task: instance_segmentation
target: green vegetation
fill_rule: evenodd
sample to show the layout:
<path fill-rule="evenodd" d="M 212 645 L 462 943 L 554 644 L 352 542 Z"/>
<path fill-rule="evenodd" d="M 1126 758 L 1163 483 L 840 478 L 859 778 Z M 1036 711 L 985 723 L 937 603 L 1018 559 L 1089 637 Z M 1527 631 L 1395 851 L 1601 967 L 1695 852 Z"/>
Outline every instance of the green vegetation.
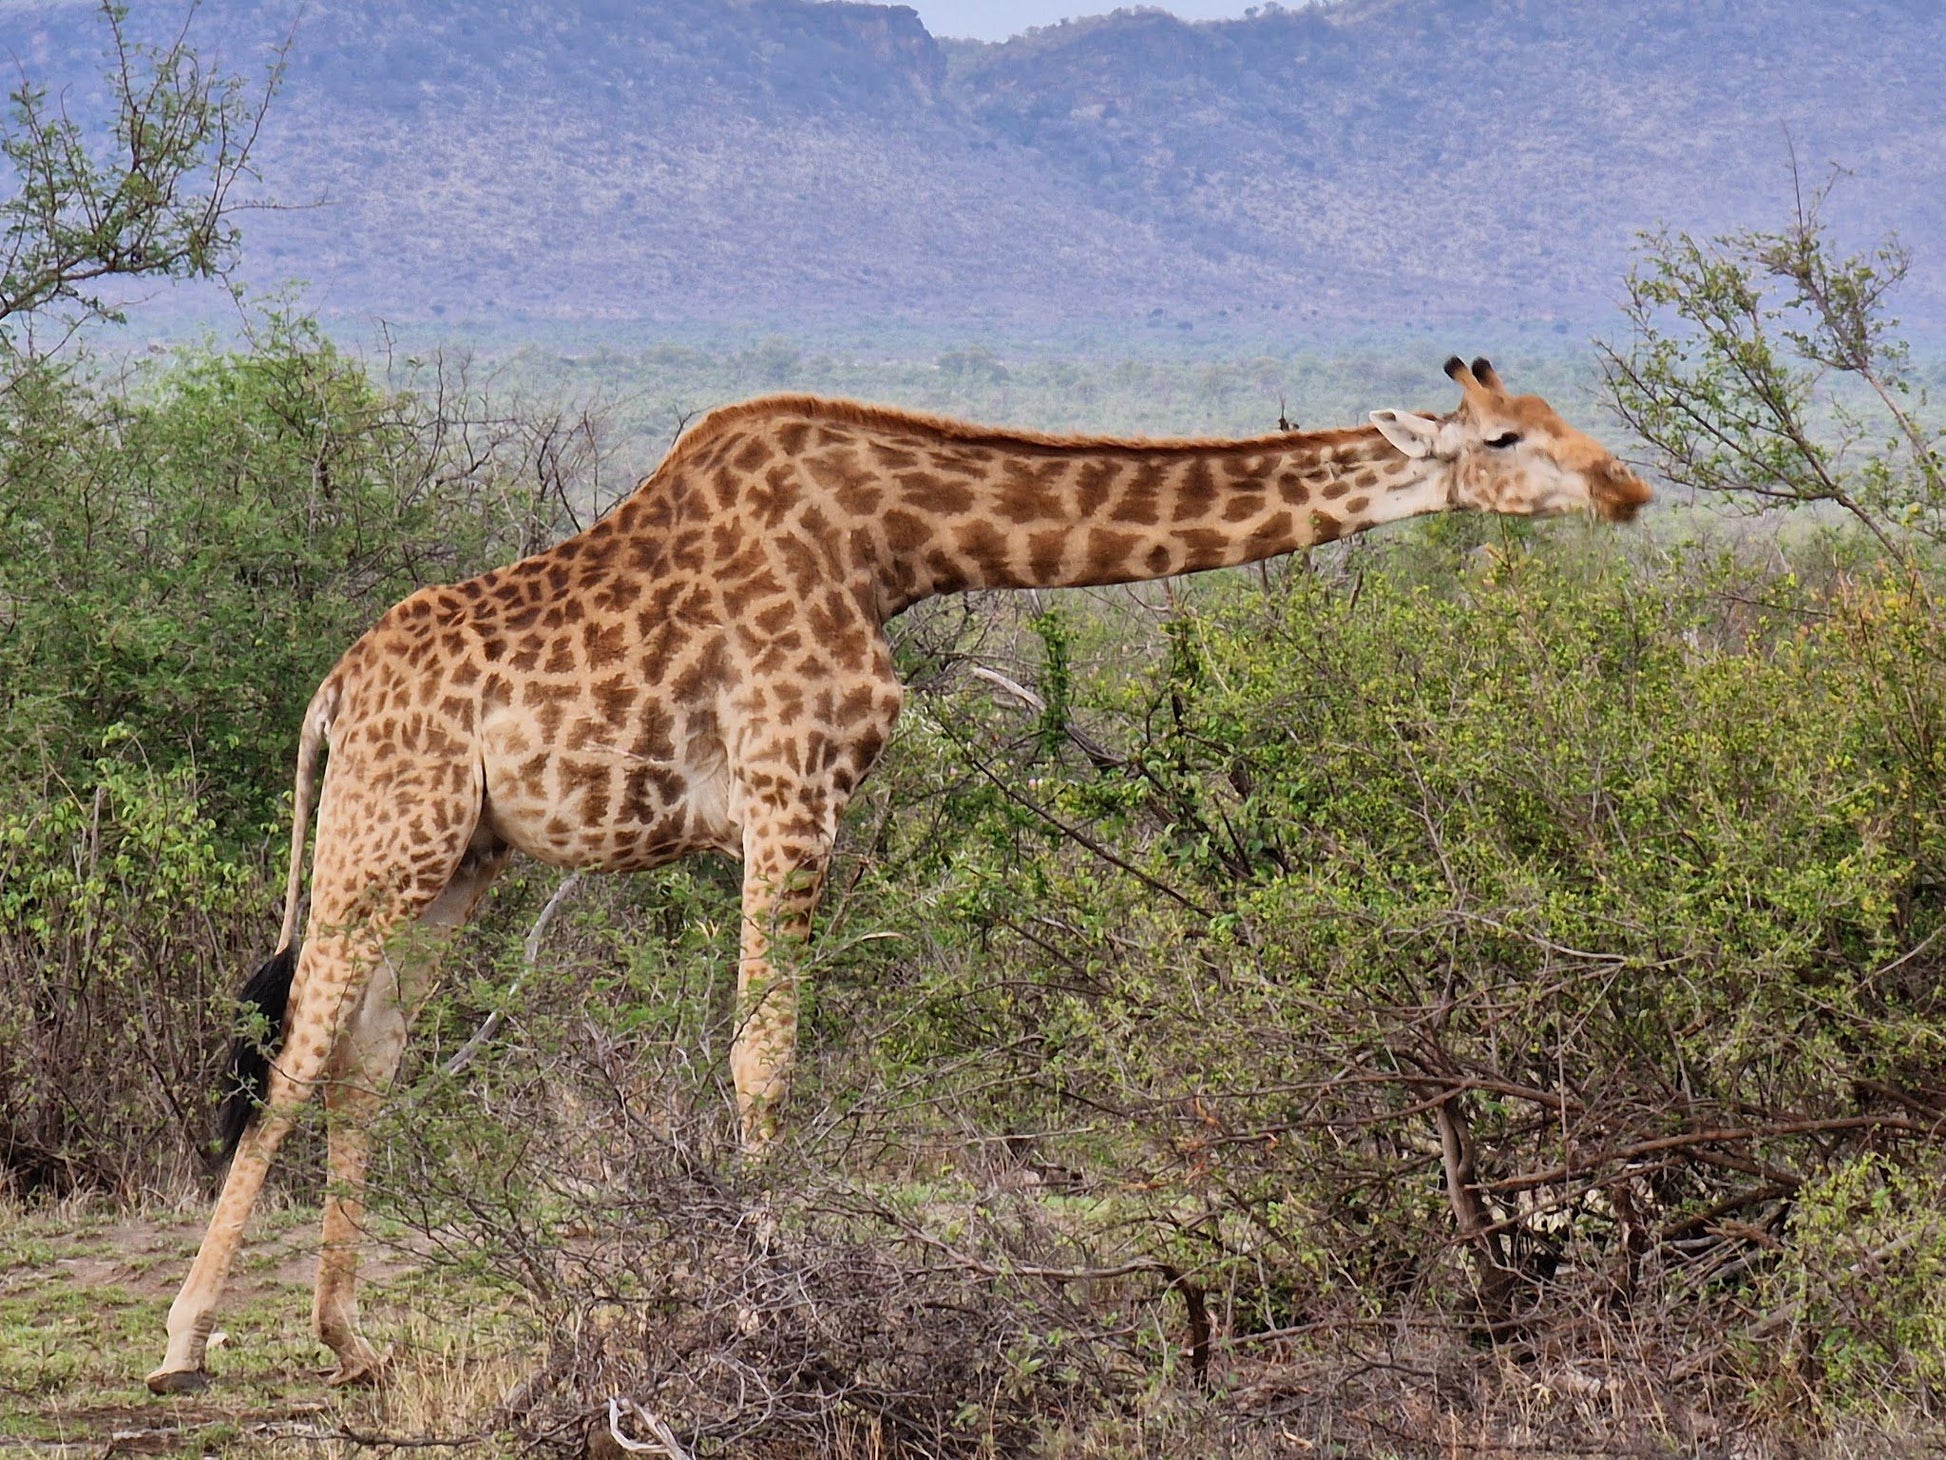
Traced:
<path fill-rule="evenodd" d="M 384 608 L 420 583 L 461 577 L 526 550 L 554 525 L 499 461 L 458 462 L 418 400 L 384 391 L 306 321 L 271 316 L 245 353 L 191 348 L 130 380 L 105 382 L 80 367 L 35 362 L 19 370 L 0 418 L 0 544 L 11 633 L 0 644 L 0 741 L 17 777 L 45 767 L 78 789 L 104 745 L 134 739 L 154 770 L 193 767 L 228 829 L 239 833 L 270 819 L 289 774 L 290 750 L 308 694 L 344 647 Z"/>

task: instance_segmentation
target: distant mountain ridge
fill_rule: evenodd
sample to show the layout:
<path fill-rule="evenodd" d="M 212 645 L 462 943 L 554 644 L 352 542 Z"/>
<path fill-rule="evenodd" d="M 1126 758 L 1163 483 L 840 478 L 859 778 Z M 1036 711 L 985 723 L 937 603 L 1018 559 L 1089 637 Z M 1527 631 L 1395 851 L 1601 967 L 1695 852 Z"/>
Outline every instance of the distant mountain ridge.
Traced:
<path fill-rule="evenodd" d="M 937 41 L 907 7 L 802 0 L 347 0 L 304 10 L 260 157 L 272 195 L 323 206 L 259 215 L 246 235 L 246 274 L 260 281 L 304 277 L 325 310 L 409 320 L 486 318 L 745 324 L 787 331 L 882 321 L 1009 333 L 1078 321 L 1187 327 L 1241 319 L 1393 326 L 1493 315 L 1578 324 L 1609 312 L 1636 232 L 1663 223 L 1702 232 L 1778 221 L 1788 206 L 1791 151 L 1816 181 L 1830 161 L 1852 170 L 1835 207 L 1864 237 L 1895 225 L 1918 258 L 1901 310 L 1921 327 L 1946 326 L 1946 15 L 1938 0 L 1638 0 L 1595 6 L 1528 0 L 1351 0 L 1192 26 L 1150 10 L 1049 27 L 1001 45 Z M 30 74 L 85 95 L 99 66 L 99 23 L 81 0 L 3 0 L 0 45 Z M 286 6 L 205 0 L 190 34 L 231 67 L 259 62 L 293 25 Z M 176 5 L 153 3 L 137 25 L 181 18 Z"/>

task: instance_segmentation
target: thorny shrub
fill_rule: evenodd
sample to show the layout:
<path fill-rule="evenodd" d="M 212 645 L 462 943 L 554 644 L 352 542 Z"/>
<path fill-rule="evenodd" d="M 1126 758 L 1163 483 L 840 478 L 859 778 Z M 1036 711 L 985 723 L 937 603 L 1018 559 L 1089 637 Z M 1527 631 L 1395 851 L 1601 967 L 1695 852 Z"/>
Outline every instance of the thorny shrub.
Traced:
<path fill-rule="evenodd" d="M 469 1241 L 466 1257 L 529 1292 L 548 1333 L 546 1363 L 504 1405 L 502 1418 L 530 1441 L 577 1448 L 612 1396 L 626 1396 L 705 1454 L 824 1455 L 869 1434 L 890 1454 L 941 1455 L 1022 1454 L 1052 1420 L 1091 1410 L 1128 1383 L 1129 1344 L 1104 1324 L 1108 1304 L 1082 1302 L 1041 1272 L 1066 1272 L 1076 1244 L 1038 1204 L 1015 1202 L 1005 1215 L 944 1190 L 887 1192 L 782 1152 L 761 1165 L 739 1162 L 714 1100 L 686 1110 L 655 1099 L 688 1081 L 656 1061 L 672 1052 L 651 1040 L 604 1037 L 588 1026 L 549 1047 L 578 1076 L 603 1068 L 607 1081 L 580 1085 L 557 1121 L 517 1099 L 499 1108 L 545 1124 L 513 1165 L 496 1149 L 506 1128 L 407 1122 L 390 1153 L 399 1204 L 422 1229 Z M 906 1211 L 914 1201 L 956 1233 L 950 1246 Z"/>
<path fill-rule="evenodd" d="M 1923 1417 L 1939 1404 L 1928 1275 L 1939 1247 L 1921 1157 L 1946 1106 L 1939 1033 L 1946 657 L 1905 577 L 1842 568 L 1794 577 L 1701 548 L 1622 564 L 1569 529 L 1426 571 L 1438 544 L 1360 552 L 1340 572 L 1290 572 L 1150 602 L 1159 673 L 1128 676 L 1130 616 L 1081 599 L 1005 613 L 919 622 L 906 648 L 924 692 L 852 814 L 813 951 L 802 1065 L 785 1152 L 753 1169 L 731 1155 L 725 1075 L 737 883 L 709 863 L 580 891 L 532 970 L 513 951 L 540 888 L 506 902 L 502 953 L 428 1021 L 427 1074 L 401 1112 L 387 1182 L 429 1231 L 467 1234 L 579 1344 L 526 1413 L 534 1426 L 598 1420 L 603 1394 L 629 1395 L 701 1446 L 788 1445 L 875 1423 L 891 1453 L 1003 1453 L 1026 1412 L 1075 1437 L 1144 1414 L 1255 1416 L 1377 1442 L 1376 1414 L 1447 1415 L 1533 1385 L 1562 1398 L 1536 1433 L 1643 1427 L 1671 1436 L 1898 1402 Z M 487 1055 L 449 1078 L 439 1062 L 490 1007 L 510 1015 Z M 1003 1381 L 1037 1345 L 1059 1353 L 1024 1386 Z M 1867 1301 L 1842 1274 L 1883 1270 Z"/>

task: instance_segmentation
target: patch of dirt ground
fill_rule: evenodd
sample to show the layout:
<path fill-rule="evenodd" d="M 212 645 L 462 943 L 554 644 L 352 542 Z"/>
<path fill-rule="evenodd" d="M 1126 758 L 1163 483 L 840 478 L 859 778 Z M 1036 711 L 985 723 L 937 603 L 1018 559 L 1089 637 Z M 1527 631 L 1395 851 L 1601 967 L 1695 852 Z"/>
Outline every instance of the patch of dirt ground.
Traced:
<path fill-rule="evenodd" d="M 535 1341 L 508 1295 L 428 1262 L 431 1244 L 400 1231 L 381 1230 L 366 1244 L 361 1299 L 368 1334 L 391 1358 L 386 1385 L 376 1390 L 339 1391 L 325 1387 L 331 1358 L 310 1333 L 311 1294 L 318 1254 L 318 1212 L 304 1207 L 268 1207 L 253 1223 L 218 1311 L 209 1362 L 213 1385 L 201 1394 L 163 1399 L 149 1395 L 142 1380 L 162 1354 L 167 1308 L 189 1268 L 208 1217 L 206 1205 L 133 1212 L 0 1206 L 0 1457 L 145 1454 L 257 1455 L 353 1453 L 334 1438 L 347 1429 L 424 1437 L 463 1431 L 466 1415 L 485 1412 L 518 1380 Z"/>

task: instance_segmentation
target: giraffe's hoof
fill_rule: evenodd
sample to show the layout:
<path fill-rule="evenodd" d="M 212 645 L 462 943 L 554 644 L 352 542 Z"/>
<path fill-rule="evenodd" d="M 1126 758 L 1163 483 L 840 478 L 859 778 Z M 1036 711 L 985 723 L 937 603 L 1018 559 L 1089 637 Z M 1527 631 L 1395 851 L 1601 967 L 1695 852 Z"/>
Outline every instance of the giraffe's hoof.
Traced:
<path fill-rule="evenodd" d="M 210 1378 L 206 1370 L 198 1368 L 193 1370 L 177 1369 L 160 1369 L 147 1376 L 146 1385 L 154 1395 L 180 1395 L 200 1392 L 209 1386 Z"/>
<path fill-rule="evenodd" d="M 329 1388 L 366 1388 L 377 1387 L 385 1383 L 387 1363 L 373 1355 L 347 1362 L 341 1361 L 338 1367 L 325 1381 Z"/>

